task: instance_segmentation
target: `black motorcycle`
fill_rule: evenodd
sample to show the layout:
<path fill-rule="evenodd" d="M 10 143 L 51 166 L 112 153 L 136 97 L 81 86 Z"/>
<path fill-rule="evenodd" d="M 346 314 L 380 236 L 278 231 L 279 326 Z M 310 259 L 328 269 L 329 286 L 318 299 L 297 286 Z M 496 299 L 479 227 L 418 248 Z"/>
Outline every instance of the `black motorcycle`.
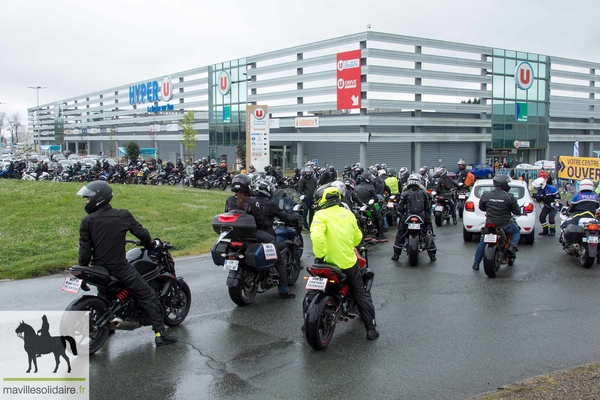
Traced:
<path fill-rule="evenodd" d="M 435 225 L 439 227 L 443 225 L 444 222 L 450 223 L 451 217 L 453 217 L 450 203 L 452 195 L 444 196 L 446 195 L 438 194 L 436 196 L 435 192 L 431 192 L 435 196 L 434 217 Z M 456 224 L 456 220 L 454 220 L 454 224 Z"/>
<path fill-rule="evenodd" d="M 458 215 L 462 220 L 464 208 L 466 200 L 468 197 L 468 191 L 464 189 L 459 189 L 457 192 L 457 202 L 456 207 L 458 214 Z"/>
<path fill-rule="evenodd" d="M 214 217 L 212 224 L 216 233 L 221 234 L 215 242 L 211 250 L 213 261 L 216 265 L 221 265 L 228 271 L 227 282 L 229 295 L 232 301 L 239 306 L 245 306 L 251 304 L 257 293 L 261 293 L 278 286 L 279 276 L 274 268 L 277 262 L 277 251 L 273 243 L 262 243 L 255 237 L 256 227 L 254 217 L 241 210 L 233 210 Z M 276 222 L 274 227 L 277 238 L 277 244 L 279 252 L 286 265 L 288 285 L 293 285 L 297 281 L 301 267 L 301 258 L 303 250 L 303 240 L 301 234 L 301 225 L 290 226 L 280 222 Z"/>
<path fill-rule="evenodd" d="M 308 291 L 305 296 L 303 302 L 304 327 L 306 339 L 309 345 L 317 350 L 325 349 L 329 344 L 332 338 L 337 324 L 342 321 L 346 322 L 360 316 L 344 272 L 335 265 L 323 263 L 315 263 L 306 269 L 311 276 L 307 278 L 306 288 Z M 374 278 L 374 273 L 368 269 L 368 249 L 364 246 L 355 249 L 358 259 L 358 264 L 366 292 L 370 292 Z"/>
<path fill-rule="evenodd" d="M 129 290 L 123 287 L 122 283 L 101 266 L 82 266 L 76 265 L 69 268 L 69 272 L 80 280 L 76 282 L 70 277 L 69 285 L 65 282 L 64 290 L 77 293 L 79 288 L 85 291 L 90 291 L 89 285 L 96 286 L 98 290 L 98 295 L 85 295 L 75 300 L 67 307 L 66 311 L 89 311 L 89 353 L 92 354 L 99 350 L 105 343 L 111 330 L 131 330 L 144 326 L 150 325 L 150 322 Z M 191 304 L 191 292 L 189 287 L 182 277 L 177 277 L 175 271 L 175 263 L 169 251 L 175 247 L 170 244 L 155 238 L 152 248 L 137 247 L 128 251 L 126 255 L 128 261 L 142 276 L 156 292 L 162 307 L 165 326 L 176 326 L 182 323 L 188 315 Z M 140 241 L 126 241 L 140 246 Z M 76 290 L 72 290 L 73 284 L 77 285 Z"/>
<path fill-rule="evenodd" d="M 406 230 L 405 237 L 405 244 L 404 249 L 407 254 L 410 266 L 417 266 L 419 253 L 425 251 L 430 248 L 433 234 L 432 231 L 425 229 L 425 222 L 419 215 L 413 214 L 407 217 L 405 221 Z"/>
<path fill-rule="evenodd" d="M 484 271 L 487 276 L 491 278 L 495 278 L 501 265 L 513 265 L 515 261 L 515 256 L 509 252 L 509 248 L 511 235 L 507 233 L 501 228 L 492 223 L 486 223 L 480 232 L 482 232 L 483 240 L 486 245 L 484 253 L 483 262 Z"/>

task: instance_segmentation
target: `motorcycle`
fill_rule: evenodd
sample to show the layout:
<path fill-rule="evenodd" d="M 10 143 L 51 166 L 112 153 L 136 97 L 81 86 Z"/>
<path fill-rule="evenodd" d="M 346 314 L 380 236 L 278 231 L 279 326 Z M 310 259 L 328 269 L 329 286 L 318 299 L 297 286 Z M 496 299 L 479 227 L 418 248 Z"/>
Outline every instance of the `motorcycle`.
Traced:
<path fill-rule="evenodd" d="M 464 207 L 467 197 L 468 199 L 468 193 L 465 189 L 461 189 L 457 191 L 457 197 L 458 201 L 457 202 L 456 207 L 458 214 L 458 215 L 462 220 L 463 216 Z"/>
<path fill-rule="evenodd" d="M 506 265 L 513 266 L 516 258 L 509 250 L 511 235 L 506 233 L 501 227 L 497 227 L 494 223 L 486 223 L 481 231 L 486 245 L 483 260 L 484 273 L 491 278 L 495 278 L 501 265 Z"/>
<path fill-rule="evenodd" d="M 598 248 L 600 241 L 600 209 L 597 209 L 595 217 L 584 218 L 580 218 L 577 224 L 572 224 L 568 225 L 563 229 L 562 224 L 559 241 L 562 245 L 565 252 L 578 258 L 582 267 L 586 268 L 590 268 L 596 259 L 600 264 L 600 255 Z M 561 214 L 567 216 L 568 205 L 561 209 Z M 565 222 L 572 218 L 568 217 Z"/>
<path fill-rule="evenodd" d="M 221 265 L 228 271 L 227 282 L 229 296 L 234 303 L 240 306 L 246 306 L 252 303 L 257 293 L 261 293 L 278 286 L 279 277 L 274 268 L 277 262 L 277 251 L 273 243 L 262 243 L 255 237 L 256 227 L 254 217 L 241 210 L 233 210 L 214 217 L 212 224 L 214 231 L 219 234 L 219 238 L 215 241 L 211 250 L 211 255 L 215 265 Z M 275 223 L 276 241 L 280 254 L 286 265 L 288 285 L 294 285 L 302 268 L 300 259 L 303 252 L 303 240 L 301 234 L 301 225 L 289 226 L 280 221 Z"/>
<path fill-rule="evenodd" d="M 359 316 L 358 310 L 346 276 L 343 271 L 334 265 L 323 263 L 316 263 L 306 268 L 311 277 L 306 277 L 307 281 L 306 287 L 307 291 L 303 301 L 303 309 L 305 337 L 309 345 L 316 350 L 326 349 L 332 338 L 337 324 L 342 321 L 346 322 Z M 354 249 L 357 256 L 359 269 L 363 280 L 366 292 L 370 292 L 374 278 L 374 274 L 368 267 L 368 251 L 365 245 Z"/>
<path fill-rule="evenodd" d="M 404 249 L 407 254 L 410 266 L 417 266 L 419 253 L 425 251 L 430 248 L 433 234 L 431 230 L 425 231 L 425 222 L 419 215 L 413 214 L 406 217 L 405 224 L 407 228 Z"/>
<path fill-rule="evenodd" d="M 450 198 L 446 196 L 438 195 L 433 190 L 432 194 L 435 198 L 434 215 L 435 225 L 439 227 L 443 225 L 445 220 L 449 225 L 452 215 L 450 203 Z M 456 220 L 454 220 L 454 224 L 456 224 Z"/>
<path fill-rule="evenodd" d="M 397 206 L 398 208 L 398 203 L 400 196 L 392 195 L 390 195 L 387 199 L 387 214 L 386 216 L 388 224 L 391 228 L 397 221 L 399 216 L 398 213 Z"/>
<path fill-rule="evenodd" d="M 98 287 L 99 295 L 85 295 L 70 303 L 65 311 L 89 311 L 89 353 L 92 354 L 99 350 L 105 343 L 111 330 L 131 330 L 150 324 L 137 301 L 118 279 L 110 275 L 106 269 L 100 266 L 80 266 L 76 265 L 69 268 L 69 272 L 77 279 L 67 277 L 62 289 L 76 294 L 81 289 L 85 291 L 91 290 L 87 284 Z M 182 277 L 177 277 L 175 271 L 175 263 L 170 253 L 174 246 L 159 239 L 154 239 L 152 249 L 137 247 L 128 251 L 126 255 L 128 261 L 142 276 L 156 292 L 162 307 L 165 325 L 172 327 L 181 324 L 188 315 L 191 304 L 191 292 L 189 287 Z M 133 243 L 140 247 L 140 241 L 127 240 L 128 243 Z"/>

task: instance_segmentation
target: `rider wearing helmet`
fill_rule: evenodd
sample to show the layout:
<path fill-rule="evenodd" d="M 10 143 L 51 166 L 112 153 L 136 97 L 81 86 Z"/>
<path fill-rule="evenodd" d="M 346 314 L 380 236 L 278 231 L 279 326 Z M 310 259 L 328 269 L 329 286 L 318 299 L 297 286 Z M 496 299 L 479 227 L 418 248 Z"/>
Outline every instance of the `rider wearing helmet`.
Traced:
<path fill-rule="evenodd" d="M 422 183 L 425 187 L 427 189 L 432 189 L 433 181 L 429 175 L 428 172 L 428 168 L 427 166 L 423 166 L 419 169 L 419 173 L 421 177 Z"/>
<path fill-rule="evenodd" d="M 332 264 L 343 270 L 358 309 L 360 317 L 366 329 L 368 340 L 375 340 L 379 335 L 375 319 L 375 311 L 370 293 L 365 291 L 364 283 L 357 263 L 357 259 L 354 248 L 362 241 L 362 234 L 352 213 L 343 207 L 340 207 L 341 195 L 337 187 L 329 186 L 317 195 L 319 210 L 316 212 L 310 234 L 315 257 L 327 263 Z"/>
<path fill-rule="evenodd" d="M 564 221 L 561 225 L 563 231 L 568 225 L 577 224 L 581 218 L 595 218 L 597 209 L 600 207 L 600 197 L 594 191 L 594 183 L 589 179 L 584 179 L 580 182 L 579 191 L 572 199 L 569 208 L 565 211 L 572 217 Z"/>
<path fill-rule="evenodd" d="M 255 183 L 254 192 L 256 196 L 255 200 L 255 204 L 262 214 L 263 220 L 260 226 L 257 222 L 257 229 L 265 232 L 272 236 L 269 242 L 274 244 L 277 251 L 278 260 L 275 267 L 279 276 L 279 281 L 278 290 L 280 298 L 295 298 L 295 295 L 289 291 L 285 260 L 281 258 L 280 253 L 277 247 L 276 236 L 273 226 L 274 218 L 277 217 L 284 222 L 292 224 L 301 224 L 302 218 L 299 214 L 288 213 L 283 210 L 274 202 L 271 199 L 274 189 L 273 184 L 266 180 L 261 180 Z"/>
<path fill-rule="evenodd" d="M 493 179 L 494 189 L 483 194 L 480 199 L 479 205 L 479 209 L 487 214 L 485 223 L 492 223 L 501 228 L 508 234 L 511 234 L 509 251 L 515 256 L 518 244 L 520 237 L 520 229 L 518 225 L 512 221 L 512 215 L 521 215 L 521 210 L 516 198 L 509 192 L 510 188 L 509 183 L 511 179 L 508 175 L 496 175 Z M 483 257 L 485 249 L 484 235 L 482 235 L 476 251 L 474 262 L 472 268 L 479 271 L 479 265 Z"/>
<path fill-rule="evenodd" d="M 456 209 L 456 205 L 454 199 L 454 190 L 459 188 L 456 182 L 453 181 L 448 175 L 446 168 L 441 166 L 435 171 L 434 178 L 438 179 L 436 184 L 434 186 L 433 190 L 439 194 L 444 196 L 449 201 L 453 223 L 455 225 L 457 224 Z"/>
<path fill-rule="evenodd" d="M 148 231 L 125 209 L 115 209 L 109 204 L 113 196 L 113 191 L 109 184 L 104 181 L 93 181 L 80 189 L 76 195 L 86 198 L 85 210 L 88 215 L 81 220 L 80 231 L 78 264 L 84 266 L 92 264 L 104 267 L 113 276 L 118 279 L 126 288 L 130 290 L 151 323 L 155 334 L 155 344 L 159 346 L 174 343 L 178 340 L 174 337 L 166 334 L 163 320 L 162 309 L 156 293 L 133 266 L 127 261 L 125 252 L 126 234 L 130 232 L 149 248 L 152 244 L 152 239 Z"/>
<path fill-rule="evenodd" d="M 348 165 L 346 165 L 343 170 L 342 177 L 343 179 L 352 178 L 352 170 L 350 166 Z"/>
<path fill-rule="evenodd" d="M 393 248 L 394 254 L 391 259 L 394 261 L 398 260 L 405 242 L 405 238 L 407 227 L 405 222 L 409 215 L 417 214 L 425 221 L 425 229 L 433 234 L 430 211 L 431 207 L 431 199 L 429 194 L 422 185 L 418 174 L 411 174 L 401 195 L 398 207 L 400 219 Z M 427 251 L 431 261 L 436 261 L 436 247 L 433 238 Z"/>
<path fill-rule="evenodd" d="M 313 170 L 311 166 L 307 166 L 304 170 L 300 179 L 298 183 L 298 190 L 299 195 L 304 196 L 303 201 L 305 205 L 303 213 L 304 229 L 308 230 L 312 221 L 314 214 L 314 209 L 312 208 L 314 201 L 314 193 L 317 187 L 317 180 L 313 176 Z"/>
<path fill-rule="evenodd" d="M 376 204 L 377 202 L 378 204 L 379 198 L 375 189 L 373 186 L 374 176 L 370 172 L 366 172 L 361 175 L 361 182 L 357 185 L 356 192 L 358 196 L 363 202 L 368 204 L 372 198 Z M 371 212 L 375 221 L 377 229 L 377 240 L 387 241 L 387 239 L 384 235 L 383 226 L 383 219 L 380 212 L 376 207 L 371 208 Z"/>
<path fill-rule="evenodd" d="M 401 167 L 398 173 L 398 178 L 400 190 L 400 192 L 406 183 L 407 183 L 409 175 L 410 175 L 407 168 L 405 167 Z"/>
<path fill-rule="evenodd" d="M 387 173 L 387 177 L 385 180 L 385 184 L 389 187 L 391 195 L 395 195 L 399 193 L 399 184 L 397 176 L 396 178 L 397 171 L 393 168 L 388 168 Z"/>
<path fill-rule="evenodd" d="M 251 164 L 248 168 L 248 173 L 255 173 L 256 171 L 255 167 L 252 165 Z"/>
<path fill-rule="evenodd" d="M 556 228 L 555 221 L 555 217 L 560 207 L 555 204 L 560 203 L 560 195 L 556 187 L 548 185 L 545 177 L 536 178 L 532 184 L 534 189 L 536 189 L 536 201 L 539 203 L 543 203 L 543 208 L 539 215 L 539 220 L 542 226 L 542 231 L 539 235 L 555 236 Z"/>
<path fill-rule="evenodd" d="M 458 168 L 456 172 L 458 184 L 460 186 L 464 185 L 464 182 L 468 172 L 466 168 L 467 165 L 465 160 L 461 159 L 456 163 Z"/>

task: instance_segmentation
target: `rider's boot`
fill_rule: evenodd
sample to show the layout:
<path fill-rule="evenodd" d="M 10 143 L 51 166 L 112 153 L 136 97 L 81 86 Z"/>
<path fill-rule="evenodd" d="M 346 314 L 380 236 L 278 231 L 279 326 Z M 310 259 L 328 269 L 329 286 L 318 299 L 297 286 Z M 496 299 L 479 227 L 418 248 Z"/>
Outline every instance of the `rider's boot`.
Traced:
<path fill-rule="evenodd" d="M 394 246 L 393 250 L 394 252 L 393 257 L 392 255 L 391 260 L 396 261 L 398 261 L 400 255 L 402 250 L 402 247 L 398 247 Z"/>
<path fill-rule="evenodd" d="M 549 233 L 548 229 L 548 225 L 547 224 L 543 224 L 542 227 L 542 232 L 541 232 L 537 235 L 548 235 Z"/>
<path fill-rule="evenodd" d="M 556 228 L 555 225 L 550 225 L 549 227 L 548 236 L 555 236 L 556 232 Z"/>

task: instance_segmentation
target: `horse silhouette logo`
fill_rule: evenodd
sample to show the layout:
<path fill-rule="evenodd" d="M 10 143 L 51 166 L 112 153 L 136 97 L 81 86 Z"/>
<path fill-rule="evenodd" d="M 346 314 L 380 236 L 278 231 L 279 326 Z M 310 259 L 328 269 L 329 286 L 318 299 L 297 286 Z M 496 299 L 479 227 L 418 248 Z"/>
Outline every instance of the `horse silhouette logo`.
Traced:
<path fill-rule="evenodd" d="M 49 329 L 49 323 L 45 314 L 42 318 L 42 325 L 40 330 L 36 333 L 34 328 L 22 321 L 15 331 L 18 337 L 24 340 L 24 348 L 28 356 L 29 367 L 26 373 L 30 373 L 32 360 L 35 368 L 34 374 L 38 372 L 37 361 L 37 357 L 47 354 L 53 353 L 56 364 L 53 374 L 57 372 L 61 356 L 64 358 L 68 366 L 68 373 L 71 372 L 70 358 L 66 355 L 66 341 L 70 344 L 73 355 L 77 356 L 77 348 L 74 338 L 70 336 L 50 336 Z"/>

